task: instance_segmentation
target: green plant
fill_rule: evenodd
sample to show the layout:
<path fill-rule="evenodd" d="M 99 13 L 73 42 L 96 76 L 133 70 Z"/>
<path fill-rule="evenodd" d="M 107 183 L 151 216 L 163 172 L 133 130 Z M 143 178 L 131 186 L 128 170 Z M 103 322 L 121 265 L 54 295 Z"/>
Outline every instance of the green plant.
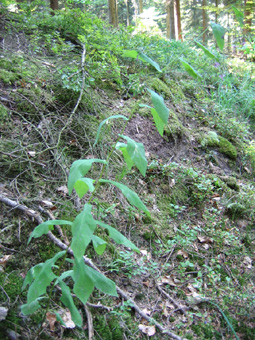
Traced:
<path fill-rule="evenodd" d="M 91 242 L 97 255 L 102 255 L 106 247 L 107 242 L 94 234 L 97 227 L 104 229 L 115 242 L 130 248 L 135 251 L 139 252 L 139 249 L 130 241 L 114 228 L 100 220 L 96 220 L 93 215 L 93 206 L 92 204 L 95 193 L 99 191 L 100 186 L 107 184 L 113 185 L 119 189 L 130 204 L 146 214 L 150 218 L 150 212 L 140 199 L 137 194 L 125 185 L 115 181 L 107 179 L 103 179 L 103 175 L 113 152 L 116 149 L 121 151 L 129 169 L 135 165 L 145 177 L 147 166 L 147 162 L 143 145 L 120 133 L 106 160 L 98 159 L 89 159 L 77 160 L 72 164 L 68 180 L 68 185 L 69 195 L 74 188 L 77 194 L 81 199 L 89 190 L 91 193 L 90 197 L 84 207 L 83 211 L 77 215 L 73 222 L 66 220 L 53 220 L 47 221 L 37 226 L 31 234 L 28 243 L 30 243 L 31 239 L 40 237 L 53 229 L 55 225 L 63 225 L 71 227 L 72 234 L 72 238 L 70 247 L 73 258 L 68 258 L 68 249 L 59 252 L 45 262 L 36 265 L 29 270 L 24 281 L 23 288 L 29 286 L 27 294 L 27 303 L 21 306 L 23 314 L 27 315 L 33 313 L 42 306 L 40 304 L 43 299 L 48 299 L 46 309 L 46 313 L 49 307 L 49 303 L 55 286 L 58 285 L 62 293 L 60 300 L 66 307 L 70 309 L 72 319 L 77 326 L 82 327 L 82 318 L 74 302 L 72 295 L 71 290 L 82 303 L 85 304 L 95 287 L 105 293 L 117 297 L 117 293 L 114 282 L 106 277 L 101 273 L 90 267 L 84 263 L 84 259 L 85 251 Z M 168 116 L 168 110 L 165 105 L 162 97 L 150 90 L 155 108 L 152 108 L 154 119 L 166 123 Z M 102 167 L 97 180 L 90 178 L 84 177 L 95 163 L 100 164 Z M 105 123 L 111 118 L 121 118 L 127 120 L 123 132 L 128 122 L 126 117 L 118 115 L 104 120 L 99 127 L 95 143 L 97 143 L 100 131 Z M 155 264 L 151 262 L 150 266 L 152 270 L 155 270 Z M 66 262 L 69 265 L 68 270 L 64 271 Z M 127 142 L 118 142 L 121 138 Z M 163 128 L 163 123 L 160 123 L 160 128 Z M 72 281 L 70 285 L 70 277 Z"/>

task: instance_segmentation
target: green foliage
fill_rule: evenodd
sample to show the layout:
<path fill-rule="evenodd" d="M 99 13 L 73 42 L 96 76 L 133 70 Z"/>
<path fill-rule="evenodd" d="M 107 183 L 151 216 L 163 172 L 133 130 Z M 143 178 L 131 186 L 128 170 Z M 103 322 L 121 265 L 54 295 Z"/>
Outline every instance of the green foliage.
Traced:
<path fill-rule="evenodd" d="M 165 105 L 163 97 L 162 97 L 152 90 L 148 89 L 147 89 L 150 94 L 151 94 L 151 98 L 154 105 L 154 107 L 151 107 L 147 105 L 141 104 L 140 103 L 140 107 L 147 107 L 151 109 L 151 112 L 157 129 L 160 135 L 163 136 L 164 128 L 168 121 L 169 115 L 169 110 Z"/>
<path fill-rule="evenodd" d="M 128 57 L 141 60 L 141 61 L 146 62 L 153 66 L 158 72 L 162 72 L 158 64 L 150 58 L 145 54 L 141 52 L 133 50 L 126 50 L 128 51 L 124 51 L 122 56 L 124 57 Z"/>
<path fill-rule="evenodd" d="M 62 225 L 70 225 L 72 233 L 72 240 L 70 248 L 73 252 L 74 260 L 66 260 L 73 265 L 73 269 L 67 271 L 60 274 L 62 266 L 66 259 L 67 251 L 60 252 L 44 263 L 39 264 L 30 269 L 24 282 L 24 288 L 29 285 L 27 296 L 27 304 L 22 306 L 22 310 L 23 314 L 30 314 L 40 308 L 40 300 L 47 297 L 47 290 L 53 283 L 59 284 L 62 292 L 60 300 L 70 310 L 73 322 L 80 328 L 82 325 L 82 319 L 77 308 L 74 303 L 70 288 L 64 280 L 70 277 L 73 282 L 73 291 L 78 299 L 85 304 L 95 287 L 107 295 L 117 296 L 115 283 L 96 270 L 85 265 L 83 257 L 89 244 L 92 242 L 95 251 L 98 255 L 102 255 L 106 248 L 107 242 L 97 235 L 94 235 L 97 225 L 106 230 L 111 238 L 116 242 L 139 252 L 139 249 L 130 241 L 115 229 L 104 222 L 95 220 L 93 216 L 93 207 L 90 203 L 95 191 L 99 188 L 101 183 L 107 183 L 116 186 L 122 193 L 131 205 L 137 208 L 150 217 L 150 212 L 135 192 L 123 184 L 112 180 L 102 179 L 105 167 L 108 162 L 100 159 L 86 159 L 73 162 L 68 179 L 68 185 L 69 195 L 74 188 L 81 199 L 90 189 L 91 193 L 91 198 L 84 206 L 83 211 L 77 215 L 73 222 L 62 220 L 53 220 L 45 222 L 36 227 L 30 236 L 29 241 L 33 238 L 37 238 L 49 232 L 55 224 Z M 116 142 L 109 155 L 111 155 L 115 147 L 121 150 L 130 170 L 134 163 L 141 173 L 145 176 L 147 167 L 147 162 L 143 145 L 124 135 L 118 136 L 126 140 L 127 144 Z M 164 99 L 150 89 L 153 103 L 157 110 L 157 114 L 166 125 L 169 112 L 164 103 Z M 94 163 L 98 163 L 103 164 L 96 186 L 94 186 L 95 180 L 84 177 L 90 170 Z M 108 118 L 102 122 L 99 126 L 96 139 L 97 143 L 101 128 L 109 119 L 116 118 L 127 118 L 120 115 L 116 115 Z M 64 259 L 59 267 L 55 265 L 59 258 L 64 256 Z M 52 270 L 53 267 L 58 269 L 58 276 Z"/>
<path fill-rule="evenodd" d="M 210 24 L 212 28 L 214 36 L 216 40 L 216 42 L 220 50 L 223 51 L 224 45 L 224 40 L 225 28 L 220 25 L 213 22 L 210 23 Z"/>
<path fill-rule="evenodd" d="M 207 48 L 200 43 L 198 41 L 194 40 L 195 42 L 198 46 L 199 47 L 200 47 L 209 58 L 219 61 L 219 58 L 215 55 Z"/>
<path fill-rule="evenodd" d="M 198 78 L 202 78 L 201 77 L 197 71 L 188 63 L 185 60 L 181 59 L 180 58 L 181 63 L 186 71 L 187 71 L 187 73 L 193 77 L 194 79 Z"/>
<path fill-rule="evenodd" d="M 106 124 L 107 124 L 109 120 L 113 119 L 117 119 L 121 118 L 125 120 L 128 120 L 128 118 L 122 115 L 113 115 L 115 116 L 111 116 L 102 121 L 99 126 L 98 129 L 96 137 L 96 139 L 93 146 L 95 146 L 97 144 L 99 137 L 101 129 L 105 123 Z"/>
<path fill-rule="evenodd" d="M 122 135 L 120 135 L 120 137 L 126 140 L 128 144 L 121 143 L 117 143 L 116 148 L 122 151 L 123 155 L 124 158 L 128 166 L 128 168 L 130 171 L 134 163 L 136 166 L 142 174 L 144 176 L 145 176 L 147 167 L 147 161 L 145 155 L 144 147 L 142 143 L 138 143 L 126 136 Z"/>

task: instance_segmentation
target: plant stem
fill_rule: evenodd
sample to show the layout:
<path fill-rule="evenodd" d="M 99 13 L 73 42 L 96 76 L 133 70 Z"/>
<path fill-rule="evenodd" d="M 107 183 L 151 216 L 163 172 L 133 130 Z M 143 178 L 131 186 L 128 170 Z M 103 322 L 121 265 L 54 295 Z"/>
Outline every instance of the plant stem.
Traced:
<path fill-rule="evenodd" d="M 125 123 L 122 129 L 120 134 L 119 134 L 117 139 L 113 146 L 112 146 L 111 150 L 108 155 L 106 159 L 107 164 L 104 164 L 100 172 L 99 177 L 96 182 L 95 188 L 90 197 L 88 201 L 88 203 L 91 203 L 92 199 L 94 196 L 96 192 L 100 186 L 100 181 L 102 178 L 109 160 L 111 157 L 115 149 L 117 144 L 121 138 L 121 136 L 124 132 L 127 126 L 127 125 L 133 116 L 135 111 L 136 110 L 133 110 L 130 115 L 128 119 Z"/>

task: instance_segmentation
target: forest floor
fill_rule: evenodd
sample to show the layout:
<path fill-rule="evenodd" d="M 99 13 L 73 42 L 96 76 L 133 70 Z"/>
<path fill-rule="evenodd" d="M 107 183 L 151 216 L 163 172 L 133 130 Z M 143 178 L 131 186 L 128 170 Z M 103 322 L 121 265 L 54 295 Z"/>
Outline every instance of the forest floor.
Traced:
<path fill-rule="evenodd" d="M 34 42 L 23 32 L 2 30 L 0 55 L 0 171 L 0 335 L 1 339 L 148 339 L 168 339 L 172 337 L 178 339 L 255 339 L 255 280 L 255 236 L 254 213 L 255 203 L 254 170 L 244 151 L 248 130 L 246 126 L 212 113 L 215 103 L 210 97 L 210 88 L 194 86 L 191 79 L 180 70 L 165 72 L 164 78 L 153 75 L 148 67 L 148 85 L 163 96 L 170 111 L 169 121 L 162 138 L 158 133 L 148 108 L 138 104 L 150 104 L 150 98 L 146 91 L 135 95 L 125 92 L 110 77 L 96 81 L 94 85 L 86 88 L 76 111 L 74 109 L 79 100 L 79 92 L 65 85 L 62 71 L 69 65 L 70 56 L 56 56 L 32 49 Z M 75 300 L 84 319 L 84 328 L 74 327 L 66 310 L 59 301 L 59 289 L 54 289 L 50 299 L 49 312 L 44 319 L 47 302 L 42 301 L 42 308 L 28 317 L 21 313 L 20 306 L 26 303 L 26 289 L 22 291 L 23 280 L 31 266 L 44 262 L 61 249 L 46 235 L 27 243 L 30 234 L 40 220 L 57 219 L 73 220 L 90 196 L 79 199 L 74 194 L 68 195 L 67 179 L 72 162 L 78 159 L 106 158 L 124 125 L 119 119 L 104 125 L 98 144 L 93 146 L 99 124 L 103 119 L 116 114 L 132 116 L 124 132 L 125 135 L 144 145 L 148 166 L 146 176 L 142 176 L 134 166 L 130 172 L 125 165 L 120 152 L 114 150 L 105 177 L 126 184 L 137 193 L 150 211 L 151 218 L 130 206 L 124 196 L 114 188 L 103 186 L 92 201 L 96 217 L 118 229 L 140 249 L 140 254 L 119 245 L 108 244 L 103 255 L 96 257 L 90 245 L 87 254 L 89 259 L 127 295 L 111 297 L 94 290 L 86 307 Z M 65 244 L 70 243 L 68 225 L 56 230 L 52 233 Z M 66 327 L 54 320 L 54 310 L 66 315 Z M 81 52 L 78 48 L 72 55 L 73 62 L 80 63 Z M 101 166 L 93 166 L 93 177 L 97 178 Z M 249 139 L 254 138 L 249 129 Z"/>

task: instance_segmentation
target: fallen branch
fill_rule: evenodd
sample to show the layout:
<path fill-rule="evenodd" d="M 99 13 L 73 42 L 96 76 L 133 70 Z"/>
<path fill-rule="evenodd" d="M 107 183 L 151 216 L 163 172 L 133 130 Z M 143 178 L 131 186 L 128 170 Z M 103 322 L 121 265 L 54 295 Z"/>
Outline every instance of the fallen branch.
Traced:
<path fill-rule="evenodd" d="M 161 332 L 165 335 L 167 335 L 173 339 L 180 340 L 188 340 L 185 338 L 181 337 L 166 329 L 159 323 L 153 318 L 144 313 L 134 301 L 120 288 L 116 284 L 116 289 L 119 295 L 126 300 L 130 301 L 134 309 L 139 315 L 150 323 L 156 326 L 160 332 Z M 0 202 L 1 202 L 9 206 L 13 209 L 17 209 L 21 211 L 27 215 L 32 218 L 39 224 L 44 222 L 42 218 L 39 213 L 31 209 L 26 206 L 12 200 L 1 194 L 0 195 Z M 56 245 L 60 248 L 67 251 L 70 255 L 73 255 L 73 251 L 64 243 L 59 239 L 51 232 L 49 231 L 47 235 L 50 240 Z M 89 266 L 97 271 L 101 273 L 100 269 L 86 256 L 84 256 L 84 262 Z"/>

